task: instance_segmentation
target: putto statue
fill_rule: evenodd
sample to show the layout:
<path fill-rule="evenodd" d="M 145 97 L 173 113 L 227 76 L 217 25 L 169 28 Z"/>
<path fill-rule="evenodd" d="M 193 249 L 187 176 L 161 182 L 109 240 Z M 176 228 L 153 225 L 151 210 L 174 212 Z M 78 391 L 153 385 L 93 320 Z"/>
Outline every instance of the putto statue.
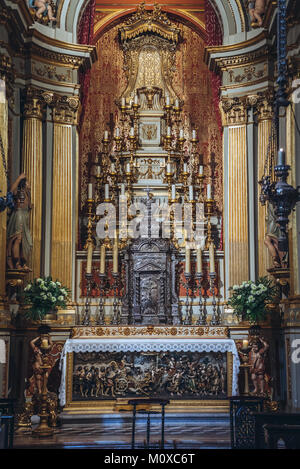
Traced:
<path fill-rule="evenodd" d="M 29 222 L 31 206 L 31 194 L 29 186 L 26 180 L 26 176 L 23 172 L 11 187 L 11 191 L 14 196 L 14 208 L 9 218 L 7 230 L 7 266 L 10 271 L 15 269 L 28 271 L 30 270 L 27 264 L 29 260 L 32 248 L 32 239 L 29 227 Z"/>
<path fill-rule="evenodd" d="M 251 26 L 255 28 L 256 27 L 261 27 L 263 22 L 263 16 L 265 12 L 266 4 L 266 0 L 248 0 L 248 7 L 251 20 L 252 21 Z"/>
<path fill-rule="evenodd" d="M 250 358 L 250 374 L 252 382 L 254 389 L 252 392 L 253 395 L 259 395 L 263 396 L 266 395 L 267 388 L 266 373 L 266 367 L 265 362 L 266 358 L 266 354 L 269 348 L 269 344 L 265 340 L 264 338 L 260 337 L 258 339 L 254 340 L 251 345 Z"/>
<path fill-rule="evenodd" d="M 35 16 L 40 20 L 44 17 L 48 17 L 49 22 L 50 21 L 56 21 L 56 19 L 54 16 L 53 8 L 51 4 L 54 3 L 48 0 L 29 0 L 29 7 L 34 9 L 36 11 Z"/>

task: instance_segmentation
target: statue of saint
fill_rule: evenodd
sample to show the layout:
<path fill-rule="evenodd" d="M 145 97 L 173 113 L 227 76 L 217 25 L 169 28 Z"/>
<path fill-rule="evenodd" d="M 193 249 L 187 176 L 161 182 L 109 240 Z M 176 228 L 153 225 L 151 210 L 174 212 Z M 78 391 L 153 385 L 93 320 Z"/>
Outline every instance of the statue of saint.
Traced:
<path fill-rule="evenodd" d="M 265 359 L 266 353 L 269 348 L 268 344 L 261 336 L 259 339 L 254 341 L 251 346 L 250 357 L 250 363 L 251 365 L 250 370 L 250 374 L 252 382 L 254 386 L 253 395 L 265 395 L 266 387 L 266 374 Z"/>
<path fill-rule="evenodd" d="M 44 16 L 48 16 L 49 21 L 56 21 L 56 19 L 53 14 L 53 10 L 49 0 L 29 0 L 29 7 L 35 9 L 36 11 L 36 16 L 39 20 L 40 19 Z"/>
<path fill-rule="evenodd" d="M 12 270 L 16 269 L 20 270 L 31 271 L 27 265 L 32 249 L 32 239 L 29 227 L 29 222 L 31 206 L 31 195 L 29 186 L 26 180 L 26 176 L 23 172 L 11 187 L 11 191 L 14 196 L 15 206 L 9 218 L 7 230 L 7 263 L 8 269 Z"/>
<path fill-rule="evenodd" d="M 267 226 L 267 232 L 265 238 L 264 243 L 267 247 L 271 256 L 272 256 L 273 264 L 275 268 L 280 268 L 285 267 L 285 260 L 286 252 L 279 251 L 278 244 L 278 240 L 280 232 L 279 226 L 277 224 L 273 206 L 270 202 L 268 205 L 268 211 L 266 220 Z"/>
<path fill-rule="evenodd" d="M 251 0 L 249 1 L 248 2 L 248 6 L 250 17 L 252 21 L 251 26 L 253 27 L 257 27 L 255 26 L 261 27 L 263 22 L 263 16 L 265 12 L 266 2 L 266 0 Z"/>

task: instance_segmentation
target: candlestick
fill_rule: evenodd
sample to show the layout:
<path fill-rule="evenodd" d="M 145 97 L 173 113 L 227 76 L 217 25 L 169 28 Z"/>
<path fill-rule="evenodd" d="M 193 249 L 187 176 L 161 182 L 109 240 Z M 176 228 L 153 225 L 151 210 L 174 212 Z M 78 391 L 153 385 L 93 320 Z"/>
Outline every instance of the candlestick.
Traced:
<path fill-rule="evenodd" d="M 130 163 L 127 163 L 126 166 L 126 173 L 130 174 L 131 172 L 131 170 Z"/>
<path fill-rule="evenodd" d="M 116 238 L 114 243 L 113 250 L 113 273 L 117 274 L 118 272 L 118 242 Z"/>
<path fill-rule="evenodd" d="M 131 127 L 130 132 L 130 136 L 133 137 L 134 137 L 134 127 Z"/>
<path fill-rule="evenodd" d="M 101 168 L 98 164 L 97 169 L 97 176 L 100 176 L 101 172 Z"/>
<path fill-rule="evenodd" d="M 108 131 L 105 131 L 104 134 L 104 140 L 108 140 Z"/>
<path fill-rule="evenodd" d="M 91 243 L 88 245 L 87 258 L 87 265 L 86 272 L 87 274 L 91 274 L 92 272 L 92 260 L 93 250 L 93 246 Z"/>
<path fill-rule="evenodd" d="M 121 196 L 125 196 L 125 185 L 123 182 L 121 185 Z"/>
<path fill-rule="evenodd" d="M 167 136 L 171 136 L 171 128 L 169 125 L 167 128 Z"/>
<path fill-rule="evenodd" d="M 175 200 L 176 198 L 176 185 L 173 184 L 172 187 L 171 192 L 171 196 L 172 200 Z"/>
<path fill-rule="evenodd" d="M 111 165 L 111 173 L 114 173 L 115 171 L 115 165 L 113 162 Z"/>
<path fill-rule="evenodd" d="M 192 130 L 192 139 L 195 140 L 196 140 L 197 136 L 196 134 L 196 130 Z"/>
<path fill-rule="evenodd" d="M 183 129 L 180 129 L 179 136 L 182 140 L 184 137 L 184 133 Z"/>
<path fill-rule="evenodd" d="M 138 103 L 138 97 L 136 94 L 134 97 L 134 104 L 137 105 Z"/>
<path fill-rule="evenodd" d="M 190 274 L 191 267 L 190 264 L 190 249 L 187 245 L 186 247 L 185 252 L 185 273 Z"/>
<path fill-rule="evenodd" d="M 100 274 L 105 274 L 105 246 L 106 245 L 102 244 L 100 250 Z"/>
<path fill-rule="evenodd" d="M 211 197 L 211 184 L 207 184 L 207 199 L 209 199 L 210 201 Z"/>
<path fill-rule="evenodd" d="M 171 165 L 169 162 L 167 165 L 167 173 L 169 173 L 170 175 L 171 171 Z"/>
<path fill-rule="evenodd" d="M 184 173 L 187 173 L 187 163 L 184 163 L 184 168 L 183 169 Z"/>
<path fill-rule="evenodd" d="M 278 152 L 278 156 L 277 165 L 280 166 L 285 166 L 286 162 L 285 161 L 285 151 L 281 148 Z"/>
<path fill-rule="evenodd" d="M 109 200 L 109 184 L 105 184 L 105 200 Z"/>
<path fill-rule="evenodd" d="M 214 246 L 212 242 L 209 247 L 209 256 L 210 268 L 210 272 L 215 272 L 215 268 L 214 251 Z"/>
<path fill-rule="evenodd" d="M 197 248 L 197 249 L 196 253 L 197 257 L 196 267 L 197 273 L 201 273 L 202 271 L 202 252 L 201 248 Z"/>
<path fill-rule="evenodd" d="M 179 101 L 177 98 L 175 101 L 175 107 L 178 108 L 179 108 Z"/>
<path fill-rule="evenodd" d="M 126 103 L 125 98 L 122 98 L 121 101 L 121 106 L 124 107 L 126 106 Z"/>
<path fill-rule="evenodd" d="M 88 199 L 90 199 L 90 201 L 93 197 L 93 185 L 94 184 L 90 183 L 88 185 Z"/>
<path fill-rule="evenodd" d="M 248 340 L 243 340 L 242 345 L 243 343 L 242 347 L 243 345 L 243 349 L 247 349 L 248 348 L 248 344 L 249 344 Z"/>
<path fill-rule="evenodd" d="M 120 129 L 117 127 L 115 131 L 115 136 L 118 137 L 120 136 Z"/>
<path fill-rule="evenodd" d="M 166 105 L 169 106 L 170 104 L 170 97 L 168 96 L 166 96 Z"/>
<path fill-rule="evenodd" d="M 202 177 L 203 173 L 203 165 L 200 165 L 199 168 L 199 175 L 201 175 Z"/>
<path fill-rule="evenodd" d="M 191 184 L 189 187 L 189 200 L 192 201 L 193 201 L 193 187 Z"/>

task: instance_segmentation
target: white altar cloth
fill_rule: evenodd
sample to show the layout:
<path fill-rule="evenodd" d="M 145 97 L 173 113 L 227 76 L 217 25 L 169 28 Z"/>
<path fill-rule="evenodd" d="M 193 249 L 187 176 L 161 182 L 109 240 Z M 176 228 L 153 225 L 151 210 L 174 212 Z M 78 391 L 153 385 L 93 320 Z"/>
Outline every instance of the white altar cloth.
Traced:
<path fill-rule="evenodd" d="M 231 352 L 233 357 L 232 396 L 238 395 L 238 377 L 240 362 L 237 349 L 234 340 L 230 339 L 200 339 L 195 339 L 173 338 L 169 339 L 155 338 L 129 338 L 90 338 L 88 339 L 68 339 L 65 344 L 61 354 L 60 367 L 62 373 L 59 393 L 60 405 L 64 406 L 66 402 L 66 373 L 67 353 L 77 352 L 130 352 L 139 351 L 143 352 L 154 351 L 158 352 L 165 351 L 202 352 Z"/>

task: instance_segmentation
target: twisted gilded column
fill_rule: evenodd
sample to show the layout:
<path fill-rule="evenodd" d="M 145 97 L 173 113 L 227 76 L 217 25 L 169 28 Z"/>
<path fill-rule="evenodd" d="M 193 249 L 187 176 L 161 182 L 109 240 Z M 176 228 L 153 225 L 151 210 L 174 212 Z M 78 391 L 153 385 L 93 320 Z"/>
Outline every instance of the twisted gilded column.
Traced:
<path fill-rule="evenodd" d="M 26 93 L 26 97 L 24 109 L 23 142 L 22 147 L 22 170 L 26 175 L 30 185 L 31 191 L 31 199 L 32 205 L 30 225 L 31 233 L 33 241 L 33 247 L 29 264 L 32 270 L 31 277 L 33 278 L 41 276 L 41 256 L 42 234 L 42 202 L 43 198 L 42 194 L 43 182 L 43 146 L 42 123 L 44 108 L 45 104 L 40 90 L 29 88 Z"/>
<path fill-rule="evenodd" d="M 273 103 L 274 99 L 272 93 L 268 91 L 259 97 L 257 105 L 258 126 L 257 157 L 257 180 L 260 181 L 265 172 L 264 166 L 269 144 L 270 146 L 270 138 L 272 125 L 273 111 Z M 265 276 L 267 273 L 267 269 L 272 268 L 272 263 L 268 249 L 264 244 L 267 228 L 266 219 L 267 221 L 267 203 L 264 207 L 260 202 L 258 196 L 257 205 L 257 221 L 258 257 L 258 276 Z"/>
<path fill-rule="evenodd" d="M 53 105 L 53 155 L 52 204 L 51 254 L 51 274 L 54 279 L 58 279 L 63 284 L 69 288 L 72 286 L 72 268 L 73 246 L 73 231 L 74 217 L 73 202 L 74 182 L 73 153 L 77 151 L 74 147 L 73 137 L 73 128 L 77 123 L 77 114 L 79 103 L 78 97 L 56 96 Z"/>
<path fill-rule="evenodd" d="M 226 228 L 225 237 L 225 257 L 226 279 L 226 288 L 249 279 L 249 254 L 248 231 L 248 180 L 247 157 L 247 106 L 246 99 L 242 98 L 223 98 L 222 103 L 224 134 L 224 216 Z"/>

